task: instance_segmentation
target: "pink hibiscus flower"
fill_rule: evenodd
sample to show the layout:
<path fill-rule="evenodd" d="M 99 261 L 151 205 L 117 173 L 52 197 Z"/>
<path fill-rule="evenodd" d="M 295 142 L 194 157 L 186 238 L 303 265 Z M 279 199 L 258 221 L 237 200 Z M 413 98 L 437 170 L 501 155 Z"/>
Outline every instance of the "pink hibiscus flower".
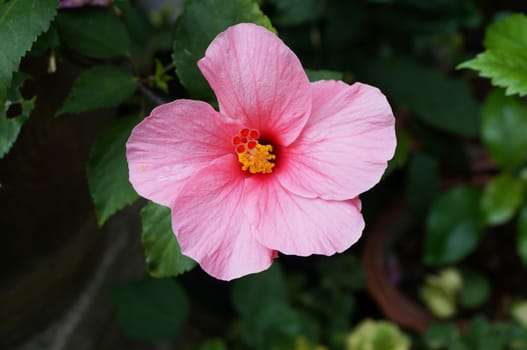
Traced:
<path fill-rule="evenodd" d="M 330 255 L 345 250 L 358 240 L 364 227 L 358 195 L 369 189 L 379 181 L 395 148 L 394 117 L 385 96 L 376 88 L 360 83 L 351 85 L 338 81 L 322 81 L 310 83 L 297 57 L 276 35 L 262 27 L 252 24 L 239 24 L 229 28 L 214 39 L 198 65 L 217 97 L 220 112 L 203 102 L 183 99 L 159 106 L 133 130 L 127 144 L 130 181 L 140 195 L 171 208 L 173 229 L 184 254 L 196 260 L 205 271 L 219 279 L 228 280 L 267 269 L 279 252 L 303 256 L 314 254 Z"/>

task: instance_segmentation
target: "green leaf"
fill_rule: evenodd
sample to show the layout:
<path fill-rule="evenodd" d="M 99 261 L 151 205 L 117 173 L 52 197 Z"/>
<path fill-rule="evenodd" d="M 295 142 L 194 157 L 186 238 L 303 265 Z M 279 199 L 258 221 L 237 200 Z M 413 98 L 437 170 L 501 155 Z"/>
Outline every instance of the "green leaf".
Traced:
<path fill-rule="evenodd" d="M 457 344 L 461 344 L 461 337 L 458 329 L 456 325 L 451 323 L 436 323 L 431 326 L 426 332 L 424 339 L 429 349 L 443 349 L 445 348 L 451 350 Z"/>
<path fill-rule="evenodd" d="M 413 212 L 422 217 L 428 210 L 431 204 L 438 194 L 440 188 L 439 165 L 438 161 L 434 158 L 424 153 L 416 153 L 411 159 L 408 170 L 407 181 L 406 195 L 408 199 L 408 203 Z"/>
<path fill-rule="evenodd" d="M 19 72 L 15 72 L 12 79 L 12 83 L 7 92 L 7 98 L 6 102 L 0 104 L 0 158 L 4 157 L 9 151 L 17 139 L 23 125 L 28 119 L 34 107 L 36 97 L 29 100 L 24 100 L 19 91 L 19 89 L 28 76 L 26 74 Z M 16 105 L 18 107 L 19 115 L 10 115 L 10 108 L 14 109 Z"/>
<path fill-rule="evenodd" d="M 157 58 L 155 61 L 155 67 L 154 82 L 155 86 L 161 90 L 166 93 L 168 93 L 168 82 L 173 79 L 172 77 L 168 75 L 165 71 L 165 66 L 164 68 L 162 64 Z"/>
<path fill-rule="evenodd" d="M 317 70 L 305 69 L 307 75 L 311 83 L 312 82 L 313 82 L 321 80 L 342 80 L 343 78 L 343 74 L 342 72 L 327 70 Z"/>
<path fill-rule="evenodd" d="M 491 83 L 496 86 L 505 88 L 506 95 L 518 94 L 521 96 L 527 95 L 527 48 L 522 49 L 506 49 L 498 51 L 486 51 L 479 54 L 473 59 L 460 64 L 457 68 L 467 68 L 479 71 L 479 76 L 491 79 Z"/>
<path fill-rule="evenodd" d="M 131 0 L 114 0 L 113 4 L 118 7 L 122 14 L 122 18 L 129 33 L 133 40 L 132 44 L 137 44 L 138 42 L 144 46 L 153 35 L 154 29 L 146 16 L 150 16 L 150 12 L 145 10 L 142 6 L 136 6 L 136 3 L 132 4 Z"/>
<path fill-rule="evenodd" d="M 285 279 L 279 264 L 276 261 L 269 269 L 263 272 L 243 277 L 234 281 L 231 291 L 231 299 L 236 311 L 242 315 L 246 315 L 251 314 L 256 307 L 260 304 L 269 301 L 287 301 L 287 289 Z"/>
<path fill-rule="evenodd" d="M 359 350 L 410 350 L 410 338 L 399 329 L 396 324 L 382 320 L 376 321 L 369 319 L 364 319 L 352 330 L 346 340 L 346 349 Z"/>
<path fill-rule="evenodd" d="M 216 35 L 223 31 L 229 26 L 243 22 L 252 22 L 274 31 L 269 20 L 252 0 L 191 0 L 186 2 L 185 10 L 179 17 L 176 25 L 173 58 L 177 74 L 181 82 L 194 98 L 214 101 L 214 96 L 208 84 L 197 67 L 197 61 L 203 57 L 206 49 Z"/>
<path fill-rule="evenodd" d="M 141 210 L 142 234 L 142 240 L 148 271 L 151 276 L 156 277 L 167 277 L 176 276 L 184 272 L 191 270 L 196 264 L 193 260 L 183 255 L 176 238 L 172 230 L 171 222 L 170 209 L 166 207 L 150 202 Z"/>
<path fill-rule="evenodd" d="M 276 9 L 276 14 L 273 18 L 273 21 L 284 26 L 293 26 L 301 24 L 305 22 L 316 20 L 324 13 L 327 1 L 325 0 L 271 0 L 270 2 L 274 4 Z"/>
<path fill-rule="evenodd" d="M 128 168 L 125 153 L 125 144 L 129 136 L 132 129 L 141 119 L 134 116 L 119 119 L 112 122 L 105 128 L 97 138 L 92 148 L 89 160 L 87 166 L 87 173 L 88 183 L 91 195 L 94 202 L 99 224 L 102 225 L 111 216 L 116 212 L 127 205 L 133 203 L 138 197 L 128 180 Z"/>
<path fill-rule="evenodd" d="M 467 271 L 463 271 L 463 286 L 461 291 L 460 296 L 461 305 L 466 308 L 478 308 L 486 302 L 490 296 L 491 292 L 491 286 L 489 282 L 485 276 L 479 273 L 472 271 L 465 270 Z"/>
<path fill-rule="evenodd" d="M 70 11 L 61 11 L 57 18 L 57 23 L 60 37 L 63 43 L 73 50 L 85 56 L 96 58 L 107 58 L 119 56 L 124 56 L 130 53 L 130 39 L 125 26 L 116 15 L 111 8 L 83 8 L 82 10 Z"/>
<path fill-rule="evenodd" d="M 16 140 L 24 123 L 29 119 L 30 114 L 34 107 L 35 98 L 19 102 L 21 106 L 21 114 L 15 117 L 7 117 L 7 108 L 3 105 L 0 106 L 0 158 L 4 157 L 9 151 Z"/>
<path fill-rule="evenodd" d="M 481 136 L 483 141 L 493 157 L 500 166 L 506 169 L 514 169 L 522 165 L 527 159 L 526 148 L 527 150 L 527 139 L 525 131 L 527 128 L 527 107 L 519 98 L 511 96 L 505 96 L 501 90 L 494 90 L 486 99 L 483 106 L 482 115 Z"/>
<path fill-rule="evenodd" d="M 490 78 L 493 85 L 506 88 L 506 95 L 518 94 L 521 96 L 527 95 L 527 17 L 523 14 L 515 14 L 492 24 L 487 28 L 484 43 L 486 51 L 477 55 L 474 59 L 464 62 L 457 67 L 460 68 L 466 68 L 477 70 L 482 77 Z"/>
<path fill-rule="evenodd" d="M 261 350 L 276 349 L 293 349 L 295 340 L 300 332 L 300 322 L 298 316 L 290 306 L 280 301 L 275 301 L 271 302 L 260 302 L 249 314 L 245 315 L 243 320 L 245 324 L 243 336 L 244 340 L 251 349 Z"/>
<path fill-rule="evenodd" d="M 109 297 L 117 312 L 117 318 L 120 326 L 126 335 L 131 338 L 149 341 L 157 341 L 171 338 L 177 335 L 189 313 L 189 301 L 184 291 L 174 279 L 154 279 L 145 277 L 145 278 L 112 288 Z"/>
<path fill-rule="evenodd" d="M 456 298 L 462 286 L 462 278 L 460 272 L 454 268 L 447 268 L 434 275 L 427 275 L 426 278 L 425 283 L 419 290 L 419 295 L 421 299 L 430 311 L 438 318 L 447 318 L 453 316 L 457 311 Z"/>
<path fill-rule="evenodd" d="M 517 249 L 518 253 L 522 259 L 524 264 L 527 265 L 527 202 L 526 200 L 523 206 L 519 213 L 517 221 L 517 227 L 518 231 L 517 238 Z"/>
<path fill-rule="evenodd" d="M 519 13 L 518 14 L 514 14 L 495 22 L 488 26 L 486 30 L 484 42 L 484 48 L 491 50 L 500 50 L 512 48 L 512 49 L 519 48 L 527 49 L 527 16 Z"/>
<path fill-rule="evenodd" d="M 465 136 L 473 137 L 477 135 L 479 123 L 478 118 L 479 111 L 478 104 L 471 92 L 469 85 L 464 81 L 449 78 L 438 70 L 427 67 L 407 59 L 397 59 L 390 61 L 382 61 L 364 62 L 361 71 L 361 79 L 377 86 L 391 99 L 398 105 L 410 109 L 420 121 L 436 128 Z"/>
<path fill-rule="evenodd" d="M 60 39 L 56 28 L 52 25 L 45 33 L 41 34 L 33 45 L 29 54 L 33 57 L 40 57 L 46 53 L 50 49 L 54 49 L 60 47 Z"/>
<path fill-rule="evenodd" d="M 482 209 L 484 213 L 487 224 L 496 225 L 504 223 L 513 217 L 519 208 L 521 204 L 525 190 L 525 184 L 522 180 L 505 173 L 492 179 L 486 186 L 484 190 L 481 202 Z"/>
<path fill-rule="evenodd" d="M 117 106 L 133 94 L 137 86 L 136 78 L 132 74 L 125 70 L 112 66 L 98 66 L 82 72 L 75 81 L 71 91 L 57 113 L 58 115 L 66 113 L 77 113 L 100 108 Z"/>
<path fill-rule="evenodd" d="M 12 0 L 8 2 L 0 4 L 0 42 L 3 46 L 0 50 L 0 103 L 5 96 L 7 88 L 10 84 L 12 73 L 17 70 L 21 59 L 30 48 L 39 35 L 47 30 L 51 21 L 55 17 L 58 0 Z"/>
<path fill-rule="evenodd" d="M 471 320 L 469 330 L 466 336 L 467 344 L 470 349 L 487 350 L 497 350 L 518 349 L 522 349 L 522 347 L 508 347 L 507 344 L 508 343 L 507 338 L 509 332 L 508 325 L 501 323 L 490 323 L 483 317 L 479 316 Z"/>
<path fill-rule="evenodd" d="M 483 218 L 480 209 L 480 191 L 469 187 L 459 187 L 438 198 L 434 204 L 427 218 L 426 225 L 425 247 L 424 258 L 426 264 L 431 265 L 444 265 L 456 263 L 461 260 L 475 249 L 482 233 L 483 223 Z"/>
<path fill-rule="evenodd" d="M 412 138 L 410 134 L 405 129 L 401 129 L 396 131 L 397 144 L 395 152 L 393 158 L 389 161 L 387 169 L 383 176 L 385 177 L 395 170 L 395 169 L 403 167 L 406 163 L 411 149 Z"/>
<path fill-rule="evenodd" d="M 214 338 L 206 341 L 197 349 L 200 350 L 227 350 L 227 347 L 223 340 L 219 338 Z"/>
<path fill-rule="evenodd" d="M 344 291 L 358 291 L 364 289 L 366 285 L 366 278 L 361 264 L 354 255 L 347 254 L 343 254 L 338 256 L 326 257 L 322 257 L 317 261 L 316 270 L 319 276 L 319 284 L 321 288 L 327 289 L 330 294 L 334 295 Z"/>

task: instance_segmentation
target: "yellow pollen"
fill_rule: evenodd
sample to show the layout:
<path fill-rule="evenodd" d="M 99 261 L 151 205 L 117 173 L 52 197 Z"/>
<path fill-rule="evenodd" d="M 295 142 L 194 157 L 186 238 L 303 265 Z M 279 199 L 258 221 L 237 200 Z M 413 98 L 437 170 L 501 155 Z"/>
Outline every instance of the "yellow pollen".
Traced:
<path fill-rule="evenodd" d="M 270 145 L 262 145 L 258 143 L 253 149 L 242 152 L 237 154 L 239 162 L 242 164 L 242 170 L 247 171 L 253 174 L 260 173 L 265 174 L 272 173 L 272 168 L 276 165 L 272 162 L 276 157 L 273 153 L 272 155 L 273 147 Z"/>

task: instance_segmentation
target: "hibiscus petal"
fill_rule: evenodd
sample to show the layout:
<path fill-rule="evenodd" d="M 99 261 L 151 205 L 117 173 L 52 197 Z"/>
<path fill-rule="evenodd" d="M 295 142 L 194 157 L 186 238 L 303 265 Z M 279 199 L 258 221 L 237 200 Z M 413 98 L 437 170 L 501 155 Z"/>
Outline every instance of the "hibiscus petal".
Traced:
<path fill-rule="evenodd" d="M 245 176 L 240 172 L 239 165 L 234 155 L 227 155 L 218 160 L 208 167 L 203 169 L 190 179 L 172 204 L 172 223 L 183 253 L 197 261 L 206 272 L 219 279 L 230 280 L 245 275 L 262 271 L 271 266 L 272 260 L 276 256 L 276 252 L 261 245 L 255 240 L 250 227 L 250 223 L 244 214 L 242 203 Z"/>
<path fill-rule="evenodd" d="M 276 35 L 262 27 L 247 22 L 229 28 L 215 38 L 208 48 L 204 57 L 198 62 L 198 66 L 216 94 L 221 112 L 233 118 L 240 119 L 247 127 L 258 128 L 264 137 L 272 138 L 274 142 L 283 145 L 288 145 L 297 137 L 309 116 L 311 105 L 311 91 L 307 77 L 297 57 Z"/>
<path fill-rule="evenodd" d="M 339 81 L 321 81 L 313 84 L 313 107 L 311 116 L 299 138 L 291 145 L 281 151 L 279 180 L 289 190 L 302 196 L 339 200 L 353 198 L 373 187 L 380 179 L 386 168 L 388 160 L 392 158 L 395 150 L 396 142 L 393 113 L 385 97 L 377 88 L 356 82 L 351 86 Z"/>
<path fill-rule="evenodd" d="M 277 181 L 266 181 L 256 177 L 247 180 L 244 204 L 246 215 L 254 220 L 254 229 L 256 238 L 261 244 L 271 249 L 277 250 L 283 253 L 304 256 L 315 254 L 331 255 L 337 252 L 342 252 L 348 248 L 360 238 L 364 225 L 363 217 L 360 212 L 360 202 L 358 198 L 345 201 L 330 201 L 317 198 L 308 198 L 296 195 L 288 191 Z"/>
<path fill-rule="evenodd" d="M 142 196 L 162 205 L 169 206 L 191 175 L 202 168 L 209 165 L 214 159 L 233 152 L 231 137 L 240 130 L 240 125 L 213 110 L 208 104 L 198 101 L 182 100 L 177 101 L 159 106 L 152 111 L 150 115 L 135 127 L 126 145 L 126 154 L 128 161 L 130 181 L 137 192 Z"/>

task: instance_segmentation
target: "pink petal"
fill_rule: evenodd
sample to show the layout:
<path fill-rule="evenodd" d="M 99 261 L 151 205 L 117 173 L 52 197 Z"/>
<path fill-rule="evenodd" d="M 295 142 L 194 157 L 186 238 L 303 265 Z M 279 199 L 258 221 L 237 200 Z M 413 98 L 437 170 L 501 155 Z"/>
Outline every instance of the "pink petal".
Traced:
<path fill-rule="evenodd" d="M 254 220 L 254 230 L 257 240 L 264 246 L 284 253 L 305 256 L 313 254 L 320 254 L 329 255 L 345 250 L 358 240 L 364 227 L 364 222 L 360 210 L 360 202 L 358 198 L 346 201 L 330 201 L 317 198 L 307 198 L 296 195 L 288 191 L 277 181 L 269 181 L 261 177 L 251 177 L 246 182 L 245 213 Z"/>
<path fill-rule="evenodd" d="M 272 259 L 276 256 L 276 252 L 261 245 L 256 241 L 251 231 L 250 223 L 244 214 L 242 203 L 245 176 L 240 173 L 238 161 L 234 155 L 227 155 L 218 160 L 208 167 L 201 170 L 189 180 L 172 205 L 172 224 L 183 253 L 197 261 L 206 272 L 219 279 L 229 280 L 267 269 L 272 263 Z"/>
<path fill-rule="evenodd" d="M 140 195 L 165 206 L 169 206 L 187 181 L 189 177 L 202 168 L 208 166 L 213 160 L 226 154 L 233 153 L 231 139 L 234 134 L 238 133 L 241 127 L 234 121 L 227 118 L 213 110 L 208 104 L 199 101 L 183 100 L 179 100 L 162 105 L 154 109 L 149 116 L 134 128 L 128 141 L 126 153 L 128 161 L 130 181 L 135 189 Z"/>
<path fill-rule="evenodd" d="M 351 86 L 339 81 L 321 81 L 313 84 L 313 108 L 311 116 L 299 138 L 291 145 L 281 151 L 279 178 L 284 187 L 293 192 L 306 197 L 320 197 L 326 199 L 340 200 L 353 198 L 373 187 L 380 179 L 386 168 L 388 160 L 392 158 L 395 150 L 396 142 L 393 113 L 384 95 L 377 88 L 356 82 Z"/>
<path fill-rule="evenodd" d="M 240 119 L 247 127 L 258 128 L 264 137 L 273 139 L 276 144 L 289 145 L 298 135 L 305 124 L 311 110 L 311 92 L 307 77 L 297 57 L 275 34 L 260 26 L 245 23 L 230 27 L 215 38 L 208 48 L 205 55 L 197 64 L 216 94 L 221 112 L 233 118 Z"/>

